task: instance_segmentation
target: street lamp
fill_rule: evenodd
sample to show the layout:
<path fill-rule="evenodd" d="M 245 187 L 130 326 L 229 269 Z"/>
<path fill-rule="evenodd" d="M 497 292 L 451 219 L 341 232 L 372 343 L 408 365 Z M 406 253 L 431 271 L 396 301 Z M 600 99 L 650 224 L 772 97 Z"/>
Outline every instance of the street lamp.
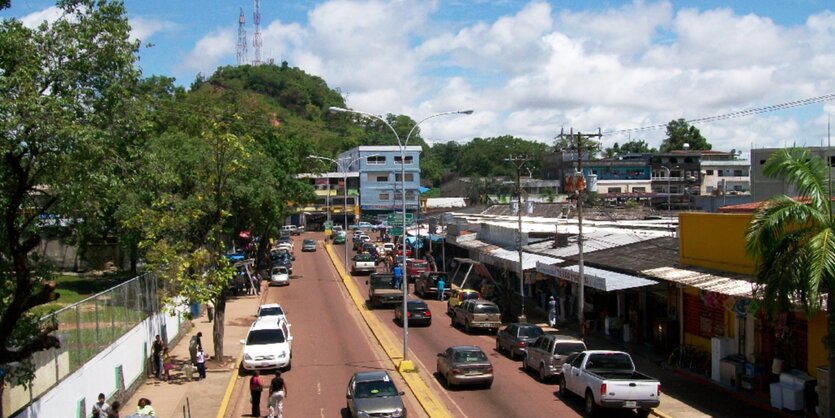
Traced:
<path fill-rule="evenodd" d="M 379 116 L 365 112 L 337 107 L 332 106 L 328 110 L 335 112 L 353 113 L 380 121 L 389 128 L 394 135 L 398 143 L 400 150 L 401 159 L 400 163 L 401 167 L 401 178 L 402 220 L 402 260 L 403 282 L 403 307 L 404 316 L 407 311 L 408 287 L 408 274 L 405 267 L 406 255 L 406 201 L 405 178 L 405 163 L 406 159 L 405 152 L 406 147 L 412 135 L 420 124 L 430 119 L 442 116 L 463 114 L 468 115 L 472 114 L 474 110 L 464 110 L 443 112 L 430 115 L 419 121 L 414 125 L 408 133 L 404 141 L 402 141 L 396 130 L 383 118 Z M 403 359 L 399 367 L 401 371 L 415 368 L 408 360 L 408 320 L 403 321 Z"/>
<path fill-rule="evenodd" d="M 343 176 L 343 215 L 345 232 L 347 232 L 348 225 L 347 216 L 347 169 L 360 159 L 374 156 L 378 156 L 377 154 L 368 156 L 355 158 L 349 162 L 348 161 L 350 157 L 344 158 L 338 160 L 322 156 L 310 155 L 305 158 L 331 162 L 336 164 L 338 170 L 342 172 Z M 348 247 L 347 240 L 344 246 L 344 266 L 346 273 L 348 270 Z M 328 190 L 328 195 L 329 194 L 329 187 Z"/>

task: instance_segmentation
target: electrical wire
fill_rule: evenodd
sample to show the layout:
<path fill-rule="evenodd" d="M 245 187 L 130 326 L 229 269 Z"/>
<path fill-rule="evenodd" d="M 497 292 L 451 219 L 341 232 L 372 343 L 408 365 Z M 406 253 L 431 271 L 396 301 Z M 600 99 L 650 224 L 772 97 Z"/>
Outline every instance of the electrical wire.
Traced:
<path fill-rule="evenodd" d="M 835 93 L 821 96 L 792 101 L 779 104 L 732 112 L 724 114 L 686 120 L 687 124 L 707 123 L 753 115 L 777 111 L 835 100 Z M 661 129 L 665 129 L 669 124 L 659 124 L 635 128 L 616 130 L 604 131 L 603 134 L 610 135 L 615 135 L 636 132 L 640 132 Z"/>

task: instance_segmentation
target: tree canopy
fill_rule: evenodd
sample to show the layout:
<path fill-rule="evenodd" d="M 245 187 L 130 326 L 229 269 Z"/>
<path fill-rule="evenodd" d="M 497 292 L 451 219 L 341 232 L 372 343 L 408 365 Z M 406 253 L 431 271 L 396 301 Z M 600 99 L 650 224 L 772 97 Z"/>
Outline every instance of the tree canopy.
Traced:
<path fill-rule="evenodd" d="M 712 149 L 712 145 L 702 135 L 699 129 L 689 124 L 682 118 L 670 121 L 667 125 L 666 132 L 667 138 L 664 139 L 660 147 L 660 152 L 665 152 L 685 149 L 684 145 L 687 144 L 690 150 L 708 150 Z"/>
<path fill-rule="evenodd" d="M 606 158 L 611 158 L 620 155 L 633 153 L 637 154 L 650 153 L 654 153 L 658 151 L 654 148 L 650 147 L 644 140 L 635 139 L 627 142 L 622 145 L 616 142 L 610 147 L 605 149 L 604 154 Z"/>

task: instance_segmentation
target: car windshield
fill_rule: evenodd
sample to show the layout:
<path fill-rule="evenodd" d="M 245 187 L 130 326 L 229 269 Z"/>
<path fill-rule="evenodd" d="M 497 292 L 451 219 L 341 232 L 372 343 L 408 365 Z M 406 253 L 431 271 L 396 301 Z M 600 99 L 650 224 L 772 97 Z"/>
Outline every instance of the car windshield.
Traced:
<path fill-rule="evenodd" d="M 581 352 L 586 350 L 586 346 L 580 342 L 572 342 L 568 343 L 557 343 L 555 349 L 555 354 L 564 355 L 572 353 Z"/>
<path fill-rule="evenodd" d="M 281 307 L 275 306 L 277 307 L 272 307 L 264 308 L 260 309 L 259 316 L 268 316 L 283 315 L 284 313 Z"/>
<path fill-rule="evenodd" d="M 480 305 L 476 305 L 474 311 L 475 313 L 492 314 L 499 314 L 500 312 L 499 308 L 495 305 L 491 304 L 484 304 Z"/>
<path fill-rule="evenodd" d="M 478 299 L 479 296 L 478 293 L 474 292 L 466 292 L 462 294 L 462 300 L 467 300 Z"/>
<path fill-rule="evenodd" d="M 409 310 L 425 310 L 428 308 L 425 302 L 421 301 L 410 301 L 406 303 Z"/>
<path fill-rule="evenodd" d="M 454 362 L 465 363 L 474 363 L 487 361 L 485 354 L 481 351 L 471 350 L 466 351 L 458 351 L 454 353 L 453 358 Z"/>
<path fill-rule="evenodd" d="M 395 288 L 393 282 L 393 275 L 381 275 L 377 276 L 373 275 L 370 279 L 371 283 L 374 288 Z"/>
<path fill-rule="evenodd" d="M 284 267 L 277 267 L 272 269 L 272 273 L 273 275 L 282 274 L 288 274 L 288 272 L 286 268 Z"/>
<path fill-rule="evenodd" d="M 285 343 L 285 338 L 282 329 L 263 329 L 261 330 L 254 330 L 249 332 L 246 344 L 249 345 L 259 345 L 268 344 Z"/>
<path fill-rule="evenodd" d="M 542 329 L 537 327 L 521 327 L 519 332 L 519 336 L 522 337 L 535 338 L 543 335 Z"/>
<path fill-rule="evenodd" d="M 419 261 L 417 262 L 412 262 L 411 264 L 413 268 L 420 268 L 425 269 L 429 267 L 428 263 L 423 261 Z"/>
<path fill-rule="evenodd" d="M 367 398 L 384 397 L 397 396 L 398 394 L 397 389 L 391 381 L 385 381 L 381 380 L 377 381 L 357 382 L 355 386 L 354 398 Z"/>
<path fill-rule="evenodd" d="M 633 370 L 634 366 L 631 359 L 627 353 L 602 353 L 600 354 L 591 354 L 586 363 L 586 368 L 596 370 Z"/>
<path fill-rule="evenodd" d="M 315 245 L 315 242 L 312 240 L 304 240 L 303 243 L 305 245 Z"/>
<path fill-rule="evenodd" d="M 359 254 L 354 257 L 354 261 L 364 262 L 373 261 L 374 261 L 374 257 L 372 255 L 368 254 Z"/>

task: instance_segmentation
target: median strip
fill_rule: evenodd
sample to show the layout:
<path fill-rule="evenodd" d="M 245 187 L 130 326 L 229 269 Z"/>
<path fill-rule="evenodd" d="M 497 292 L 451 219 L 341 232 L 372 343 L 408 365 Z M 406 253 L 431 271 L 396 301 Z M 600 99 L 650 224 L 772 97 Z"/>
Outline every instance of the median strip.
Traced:
<path fill-rule="evenodd" d="M 379 321 L 377 317 L 366 307 L 366 300 L 357 287 L 352 278 L 345 270 L 329 244 L 324 244 L 325 249 L 356 306 L 364 320 L 381 346 L 409 387 L 415 397 L 429 416 L 433 418 L 444 418 L 452 416 L 444 405 L 435 395 L 413 367 L 400 367 L 400 363 L 407 363 L 402 361 L 403 355 L 402 350 L 398 348 L 397 340 L 392 335 Z"/>

